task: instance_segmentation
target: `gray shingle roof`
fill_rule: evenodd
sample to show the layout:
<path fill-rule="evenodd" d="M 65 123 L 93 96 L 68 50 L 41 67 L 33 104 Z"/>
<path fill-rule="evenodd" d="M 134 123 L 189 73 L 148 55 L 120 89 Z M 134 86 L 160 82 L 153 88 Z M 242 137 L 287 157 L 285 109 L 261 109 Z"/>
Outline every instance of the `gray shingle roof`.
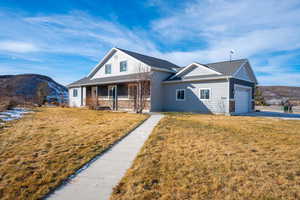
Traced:
<path fill-rule="evenodd" d="M 228 75 L 228 76 L 232 75 L 238 70 L 241 65 L 247 61 L 247 59 L 240 59 L 238 60 L 226 61 L 213 63 L 203 64 L 206 66 L 214 70 L 223 74 L 224 75 Z"/>
<path fill-rule="evenodd" d="M 115 83 L 137 81 L 141 79 L 149 79 L 150 73 L 146 73 L 140 73 L 130 74 L 126 75 L 114 76 L 99 78 L 92 79 L 88 77 L 85 77 L 68 85 L 67 87 L 73 87 L 87 85 L 104 84 Z"/>
<path fill-rule="evenodd" d="M 239 68 L 241 65 L 247 61 L 247 59 L 238 59 L 240 60 L 225 61 L 213 63 L 204 64 L 198 63 L 199 64 L 207 67 L 211 69 L 220 73 L 221 73 L 221 75 L 217 74 L 210 75 L 206 75 L 191 77 L 192 78 L 199 78 L 199 79 L 203 78 L 207 78 L 211 77 L 211 78 L 215 77 L 226 76 L 230 76 L 234 74 Z M 176 76 L 171 79 L 172 76 L 171 76 L 166 80 L 169 81 L 177 80 L 181 80 L 183 79 L 182 77 L 178 76 Z M 188 77 L 183 78 L 185 79 L 188 79 Z"/>
<path fill-rule="evenodd" d="M 144 63 L 149 65 L 153 67 L 161 68 L 170 70 L 174 71 L 173 67 L 174 68 L 180 68 L 180 67 L 168 61 L 161 59 L 145 55 L 130 51 L 118 48 L 115 49 L 117 49 L 124 52 L 129 55 L 143 62 Z"/>

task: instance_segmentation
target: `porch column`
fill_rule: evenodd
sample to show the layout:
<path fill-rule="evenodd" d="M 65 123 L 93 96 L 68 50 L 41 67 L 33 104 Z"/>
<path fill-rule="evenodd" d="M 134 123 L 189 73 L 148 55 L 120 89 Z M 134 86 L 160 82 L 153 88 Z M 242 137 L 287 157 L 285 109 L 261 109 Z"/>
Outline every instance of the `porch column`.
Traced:
<path fill-rule="evenodd" d="M 118 86 L 116 83 L 115 88 L 115 110 L 118 110 Z"/>
<path fill-rule="evenodd" d="M 87 105 L 86 102 L 86 87 L 84 87 L 86 86 L 82 87 L 82 106 L 86 106 Z"/>
<path fill-rule="evenodd" d="M 96 96 L 95 94 L 96 102 L 96 106 L 100 105 L 98 103 L 98 86 L 96 86 Z"/>

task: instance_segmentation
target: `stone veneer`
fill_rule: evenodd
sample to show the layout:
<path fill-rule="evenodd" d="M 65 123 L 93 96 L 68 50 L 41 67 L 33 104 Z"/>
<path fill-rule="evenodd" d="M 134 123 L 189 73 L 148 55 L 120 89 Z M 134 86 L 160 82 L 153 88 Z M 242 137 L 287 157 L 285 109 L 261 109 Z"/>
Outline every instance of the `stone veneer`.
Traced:
<path fill-rule="evenodd" d="M 132 99 L 121 99 L 117 101 L 117 104 L 118 110 L 134 110 L 134 100 Z M 99 97 L 98 102 L 98 106 L 104 107 L 108 107 L 112 108 L 112 104 L 111 100 L 105 99 L 100 99 Z M 150 100 L 147 100 L 145 103 L 145 110 L 150 110 Z"/>

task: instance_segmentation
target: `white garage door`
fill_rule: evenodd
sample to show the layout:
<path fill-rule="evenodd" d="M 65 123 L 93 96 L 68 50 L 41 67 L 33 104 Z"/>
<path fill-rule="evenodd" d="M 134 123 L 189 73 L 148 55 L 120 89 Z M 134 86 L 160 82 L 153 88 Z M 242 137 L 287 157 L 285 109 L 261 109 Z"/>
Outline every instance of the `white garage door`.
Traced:
<path fill-rule="evenodd" d="M 235 90 L 235 112 L 238 113 L 245 113 L 249 112 L 250 104 L 250 89 L 237 87 Z"/>

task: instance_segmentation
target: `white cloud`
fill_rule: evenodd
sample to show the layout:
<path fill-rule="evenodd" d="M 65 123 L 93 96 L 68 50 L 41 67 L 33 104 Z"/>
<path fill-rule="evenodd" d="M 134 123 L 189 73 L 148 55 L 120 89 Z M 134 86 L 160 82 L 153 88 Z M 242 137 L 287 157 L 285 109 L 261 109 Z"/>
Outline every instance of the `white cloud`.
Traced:
<path fill-rule="evenodd" d="M 1 43 L 0 52 L 7 51 L 17 53 L 21 56 L 22 53 L 31 52 L 62 54 L 70 54 L 84 56 L 96 61 L 110 48 L 114 46 L 127 47 L 143 52 L 155 49 L 153 43 L 141 36 L 145 33 L 140 30 L 131 30 L 117 23 L 104 20 L 100 18 L 90 16 L 86 13 L 78 11 L 74 11 L 66 14 L 41 16 L 30 16 L 30 17 L 20 14 L 14 14 L 2 12 L 2 16 L 0 13 L 0 24 L 7 29 L 0 30 L 0 38 L 9 38 L 10 41 Z M 16 42 L 20 40 L 29 41 L 31 42 Z M 13 56 L 18 57 L 15 53 Z"/>
<path fill-rule="evenodd" d="M 34 52 L 39 51 L 39 48 L 33 44 L 32 43 L 16 41 L 0 41 L 0 51 L 6 51 L 10 52 L 23 53 Z"/>
<path fill-rule="evenodd" d="M 261 1 L 243 0 L 239 1 L 225 0 L 200 0 L 183 2 L 179 8 L 170 8 L 164 0 L 147 1 L 148 6 L 162 6 L 161 11 L 162 18 L 152 21 L 150 29 L 146 30 L 129 28 L 114 21 L 105 20 L 99 17 L 92 16 L 87 13 L 78 11 L 62 14 L 30 16 L 22 14 L 0 12 L 0 25 L 7 28 L 0 30 L 0 38 L 3 38 L 4 45 L 0 45 L 0 54 L 5 53 L 12 57 L 26 59 L 32 61 L 37 60 L 41 62 L 45 56 L 58 54 L 62 55 L 67 54 L 84 57 L 96 62 L 113 46 L 124 48 L 170 60 L 179 65 L 186 65 L 194 61 L 205 63 L 229 59 L 229 50 L 233 48 L 236 52 L 234 58 L 248 57 L 259 77 L 259 82 L 263 84 L 277 83 L 281 79 L 282 84 L 297 84 L 290 78 L 295 78 L 299 73 L 293 71 L 293 67 L 283 70 L 281 69 L 293 58 L 292 53 L 300 49 L 300 0 L 288 0 L 284 1 L 270 0 Z M 272 55 L 284 51 L 291 56 L 280 57 Z M 160 44 L 169 47 L 170 51 L 160 51 Z M 194 46 L 199 43 L 199 47 Z"/>
<path fill-rule="evenodd" d="M 229 59 L 229 50 L 233 48 L 236 52 L 234 56 L 236 59 L 246 57 L 250 59 L 261 84 L 277 84 L 299 85 L 300 69 L 296 70 L 296 66 L 290 66 L 289 62 L 294 59 L 292 53 L 300 49 L 300 2 L 296 0 L 277 1 L 277 0 L 254 1 L 250 0 L 232 1 L 226 0 L 198 0 L 186 3 L 184 8 L 168 12 L 165 17 L 152 22 L 152 28 L 160 37 L 160 41 L 167 41 L 170 45 L 190 44 L 194 42 L 201 45 L 196 49 L 193 45 L 193 50 L 188 50 L 188 45 L 186 51 L 174 51 L 165 53 L 161 55 L 181 65 L 185 65 L 193 61 L 196 61 L 204 63 L 225 60 Z M 282 52 L 288 52 L 289 56 L 273 56 Z"/>
<path fill-rule="evenodd" d="M 292 50 L 300 48 L 300 14 L 299 1 L 294 0 L 280 1 L 275 0 L 257 1 L 246 0 L 238 1 L 216 0 L 199 0 L 199 1 L 188 3 L 184 9 L 175 11 L 171 16 L 157 20 L 152 23 L 153 30 L 160 34 L 162 40 L 166 40 L 174 44 L 184 41 L 195 41 L 205 43 L 205 50 L 202 46 L 190 54 L 201 53 L 207 54 L 206 60 L 216 60 L 228 58 L 228 50 L 232 48 L 236 50 L 239 57 L 249 57 L 258 54 L 286 50 Z M 187 52 L 181 52 L 185 55 Z"/>

